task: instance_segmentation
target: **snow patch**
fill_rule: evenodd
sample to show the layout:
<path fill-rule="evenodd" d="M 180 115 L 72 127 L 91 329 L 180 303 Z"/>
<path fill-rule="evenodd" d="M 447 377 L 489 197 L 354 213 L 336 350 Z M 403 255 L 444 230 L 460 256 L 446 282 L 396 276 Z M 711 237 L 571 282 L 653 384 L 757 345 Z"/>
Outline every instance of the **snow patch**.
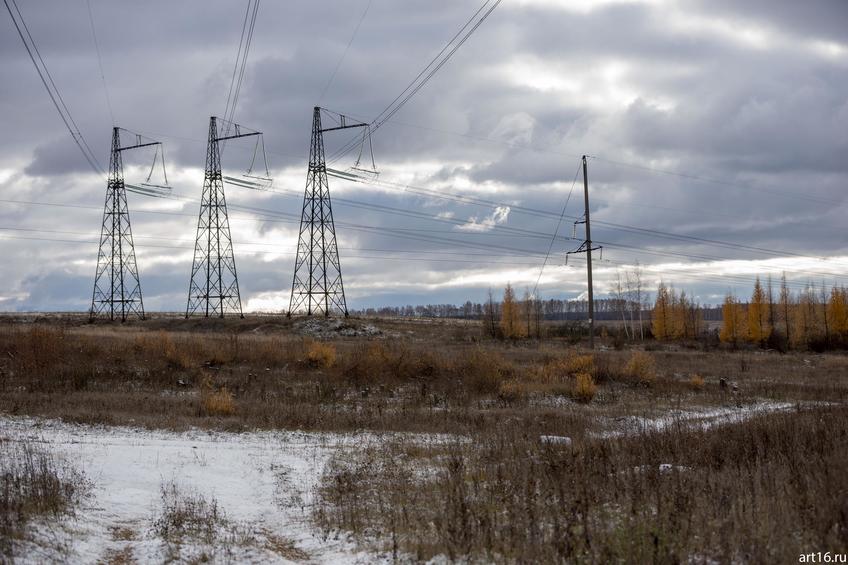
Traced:
<path fill-rule="evenodd" d="M 716 426 L 743 422 L 751 418 L 769 413 L 789 411 L 798 407 L 799 403 L 763 401 L 758 403 L 740 407 L 724 407 L 708 409 L 681 410 L 677 409 L 670 410 L 659 417 L 637 416 L 626 416 L 616 418 L 610 423 L 614 429 L 599 433 L 599 437 L 609 438 L 642 433 L 659 432 L 664 431 L 674 426 L 682 425 L 706 430 Z"/>
<path fill-rule="evenodd" d="M 259 432 L 238 434 L 197 430 L 181 433 L 154 431 L 123 427 L 84 426 L 54 421 L 0 416 L 0 434 L 11 440 L 37 442 L 76 465 L 94 484 L 93 492 L 73 518 L 39 526 L 19 549 L 20 563 L 64 562 L 85 563 L 102 562 L 122 553 L 140 562 L 187 561 L 205 556 L 213 562 L 288 563 L 294 561 L 345 563 L 373 563 L 387 560 L 383 557 L 356 549 L 352 541 L 344 539 L 324 539 L 310 521 L 314 495 L 326 463 L 337 450 L 360 448 L 381 438 L 370 434 L 332 434 L 289 432 Z M 177 548 L 155 535 L 152 522 L 161 511 L 162 485 L 173 482 L 218 504 L 228 523 L 212 545 L 185 539 Z"/>

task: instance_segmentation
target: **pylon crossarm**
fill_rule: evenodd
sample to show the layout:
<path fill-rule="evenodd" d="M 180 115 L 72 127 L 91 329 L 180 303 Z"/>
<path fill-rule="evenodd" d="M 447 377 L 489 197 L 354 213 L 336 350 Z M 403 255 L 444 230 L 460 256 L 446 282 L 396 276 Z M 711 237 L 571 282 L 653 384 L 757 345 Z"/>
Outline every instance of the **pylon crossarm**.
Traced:
<path fill-rule="evenodd" d="M 228 140 L 241 138 L 261 135 L 261 132 L 252 132 L 250 133 L 231 135 L 216 138 L 214 141 L 217 142 Z"/>
<path fill-rule="evenodd" d="M 117 148 L 115 151 L 119 152 L 146 147 L 154 146 L 158 145 L 160 146 L 163 144 L 160 142 L 151 142 L 147 143 L 144 143 L 121 147 Z"/>

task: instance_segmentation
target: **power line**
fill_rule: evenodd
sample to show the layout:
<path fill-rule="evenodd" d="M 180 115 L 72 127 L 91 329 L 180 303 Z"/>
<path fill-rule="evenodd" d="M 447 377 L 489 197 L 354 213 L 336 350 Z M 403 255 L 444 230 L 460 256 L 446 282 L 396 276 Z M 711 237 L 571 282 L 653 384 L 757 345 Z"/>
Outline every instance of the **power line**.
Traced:
<path fill-rule="evenodd" d="M 543 263 L 540 269 L 539 275 L 534 286 L 533 295 L 535 296 L 545 268 L 547 264 L 563 218 L 574 189 L 582 165 L 579 165 L 575 173 L 573 181 L 564 205 L 561 212 L 555 229 L 553 234 Z"/>
<path fill-rule="evenodd" d="M 732 249 L 736 249 L 778 256 L 790 255 L 800 257 L 808 257 L 805 255 L 783 250 L 778 250 L 682 234 L 646 228 L 596 219 L 594 223 L 610 229 L 681 241 L 692 241 L 698 243 Z M 509 206 L 511 210 L 528 214 L 556 218 L 555 212 L 521 206 L 454 193 L 443 193 L 438 191 L 405 185 L 399 185 L 395 185 L 418 192 L 431 197 L 465 203 L 471 203 L 489 206 Z M 378 186 L 394 184 L 383 181 L 366 179 L 362 176 L 356 179 L 348 178 L 347 180 Z M 517 230 L 506 226 L 494 226 L 493 229 L 506 230 Z M 529 232 L 546 237 L 550 235 L 537 232 Z M 574 219 L 579 219 L 579 216 L 565 216 Z M 347 198 L 348 203 L 357 201 Z M 816 259 L 827 260 L 823 256 Z M 443 221 L 435 216 L 437 221 Z M 525 232 L 529 230 L 518 230 Z"/>
<path fill-rule="evenodd" d="M 509 205 L 512 212 L 534 215 L 542 217 L 557 217 L 555 212 L 507 203 L 467 196 L 454 193 L 446 193 L 436 190 L 411 185 L 388 181 L 382 178 L 367 179 L 363 177 L 356 179 L 345 176 L 343 180 L 377 187 L 398 189 L 405 192 L 468 204 L 476 204 L 493 207 L 505 205 Z M 545 152 L 545 150 L 527 145 L 520 145 L 484 137 L 466 135 L 392 120 L 392 124 L 431 130 L 447 134 L 483 140 Z M 703 210 L 684 209 L 642 204 L 628 203 L 627 207 L 638 207 L 664 210 L 691 215 L 705 216 Z M 151 133 L 151 135 L 200 143 L 205 143 L 198 139 Z M 741 188 L 752 188 L 747 185 L 735 184 L 724 181 L 716 181 L 723 185 Z M 730 218 L 743 218 L 742 216 L 725 214 L 717 214 L 711 211 L 710 216 L 715 216 L 719 215 Z M 279 156 L 303 158 L 303 156 L 297 156 L 275 152 L 268 152 Z M 571 154 L 551 151 L 546 151 L 553 154 L 571 156 Z M 472 235 L 485 236 L 493 235 L 486 233 L 477 233 Z M 618 161 L 617 165 L 628 166 L 628 164 Z M 769 191 L 779 195 L 779 191 Z M 596 224 L 604 221 L 596 220 Z M 671 170 L 667 173 L 674 174 Z M 595 159 L 599 157 L 589 157 Z"/>
<path fill-rule="evenodd" d="M 84 138 L 66 105 L 62 96 L 42 58 L 35 42 L 17 5 L 15 0 L 3 0 L 12 19 L 14 25 L 35 68 L 51 100 L 74 141 L 93 170 L 100 175 L 106 174 Z M 11 11 L 14 5 L 15 12 Z"/>
<path fill-rule="evenodd" d="M 594 155 L 590 155 L 589 158 L 618 166 L 632 168 L 656 174 L 676 177 L 703 183 L 732 188 L 740 188 L 769 194 L 780 197 L 814 202 L 824 204 L 841 204 L 841 201 L 832 199 L 791 193 L 774 189 L 757 187 L 748 184 L 710 177 L 682 171 L 677 171 L 655 167 Z M 437 133 L 499 144 L 510 148 L 530 150 L 535 152 L 580 158 L 579 154 L 544 148 L 533 145 L 495 139 L 490 137 L 458 132 L 395 120 L 391 120 L 391 125 L 425 130 Z"/>
<path fill-rule="evenodd" d="M 357 35 L 362 24 L 372 4 L 372 0 L 368 0 L 367 4 L 359 19 L 349 40 L 330 77 L 323 89 L 319 98 L 318 105 L 320 105 L 337 74 L 354 40 Z"/>
<path fill-rule="evenodd" d="M 491 244 L 465 242 L 451 238 L 428 236 L 410 235 L 410 232 L 421 232 L 432 231 L 440 234 L 443 230 L 415 230 L 407 228 L 390 228 L 366 225 L 347 222 L 335 222 L 340 226 L 357 231 L 364 231 L 380 234 L 382 229 L 393 237 L 405 239 L 443 243 L 483 249 L 489 248 Z M 659 256 L 678 257 L 700 260 L 714 261 L 737 260 L 724 257 L 715 257 L 667 251 L 659 251 L 612 242 L 598 242 L 607 245 L 640 250 L 646 253 Z M 296 215 L 278 212 L 262 208 L 240 205 L 230 205 L 230 207 L 259 215 L 271 215 L 275 217 L 291 217 L 286 223 L 295 223 Z M 509 228 L 508 233 L 510 237 L 531 237 L 536 239 L 547 238 L 552 234 L 514 228 Z M 517 251 L 521 253 L 533 253 L 533 251 L 502 246 L 494 246 L 502 250 Z M 793 254 L 799 257 L 810 258 L 832 264 L 833 260 L 823 257 L 810 257 L 799 254 Z M 168 199 L 187 202 L 197 202 L 193 199 L 172 195 Z M 830 276 L 841 276 L 834 273 L 827 273 L 803 271 L 812 274 Z M 26 201 L 0 200 L 4 202 L 26 204 Z M 434 217 L 429 217 L 435 221 L 449 221 L 445 219 Z M 151 211 L 138 210 L 143 213 L 158 213 Z M 616 229 L 627 231 L 627 228 L 609 228 Z M 780 257 L 782 252 L 773 252 Z M 494 226 L 494 230 L 505 226 Z M 384 213 L 394 213 L 389 210 Z M 236 219 L 249 219 L 247 218 L 232 218 Z M 469 235 L 467 232 L 461 235 Z"/>
<path fill-rule="evenodd" d="M 412 230 L 405 228 L 391 228 L 347 222 L 337 222 L 337 224 L 350 230 L 399 239 L 471 249 L 484 250 L 495 250 L 499 252 L 515 253 L 521 256 L 541 256 L 542 251 L 538 250 L 517 248 L 508 246 L 469 242 L 445 237 L 415 235 L 415 232 L 424 230 Z M 636 246 L 604 241 L 596 241 L 604 246 L 626 249 L 650 255 L 665 257 L 682 257 L 701 261 L 716 262 L 731 260 L 727 258 L 680 253 L 669 251 L 659 251 Z M 298 222 L 296 215 L 259 208 L 246 206 L 231 205 L 230 208 L 237 208 L 266 218 L 261 219 L 253 217 L 234 217 L 235 220 L 278 222 L 294 224 Z M 763 270 L 775 272 L 787 272 L 809 277 L 815 276 L 842 277 L 842 274 L 803 270 L 782 269 L 763 265 Z M 54 206 L 64 206 L 76 208 L 86 208 L 82 206 L 8 200 L 0 200 L 0 202 Z M 138 210 L 137 213 L 160 214 L 187 217 L 194 215 L 160 211 Z M 186 202 L 196 202 L 192 199 L 175 196 L 171 199 Z M 290 219 L 267 219 L 269 217 Z"/>
<path fill-rule="evenodd" d="M 756 187 L 750 185 L 731 182 L 679 171 L 674 171 L 632 163 L 604 158 L 599 156 L 589 156 L 593 159 L 603 161 L 610 164 L 642 170 L 653 173 L 676 177 L 699 182 L 734 188 L 744 188 L 750 190 L 791 199 L 805 200 L 825 204 L 841 204 L 841 201 L 812 196 L 795 194 L 771 189 Z"/>
<path fill-rule="evenodd" d="M 235 64 L 228 94 L 225 112 L 223 116 L 227 127 L 224 133 L 226 136 L 229 132 L 230 123 L 234 121 L 235 112 L 243 81 L 248 57 L 252 41 L 260 0 L 248 0 Z"/>
<path fill-rule="evenodd" d="M 370 179 L 360 177 L 356 179 L 345 178 L 350 181 L 387 188 L 398 188 L 407 192 L 467 204 L 475 204 L 483 206 L 509 206 L 511 212 L 557 218 L 557 213 L 504 202 L 478 198 L 454 193 L 446 193 L 434 190 L 377 179 Z M 808 257 L 803 254 L 705 238 L 633 226 L 600 220 L 595 220 L 596 224 L 605 226 L 610 229 L 681 241 L 690 241 L 733 249 L 745 250 L 777 256 L 790 255 L 800 257 Z M 338 202 L 343 202 L 351 206 L 377 211 L 378 208 L 384 212 L 423 218 L 458 225 L 467 223 L 460 220 L 452 220 L 409 210 L 359 201 L 352 199 L 337 198 Z M 516 237 L 547 238 L 550 234 L 535 232 L 521 234 L 508 226 L 492 226 L 495 231 L 509 230 Z M 271 190 L 277 194 L 300 197 L 300 194 L 293 191 Z M 474 233 L 474 235 L 501 235 L 490 233 Z M 818 257 L 819 260 L 830 260 L 824 257 Z"/>
<path fill-rule="evenodd" d="M 759 275 L 738 275 L 730 274 L 712 275 L 701 272 L 687 272 L 683 270 L 687 267 L 670 267 L 663 264 L 663 269 L 659 276 L 660 280 L 667 280 L 668 273 L 676 273 L 682 278 L 691 278 L 718 283 L 734 282 L 741 283 L 754 283 Z M 781 272 L 789 275 L 796 279 L 807 278 L 807 282 L 796 280 L 788 280 L 787 285 L 794 288 L 802 289 L 809 286 L 811 279 L 806 272 L 802 272 L 797 277 L 792 275 L 798 271 L 784 270 L 778 270 Z M 625 261 L 606 258 L 601 261 L 605 264 L 626 267 L 632 266 L 638 262 L 638 260 Z M 650 271 L 655 271 L 652 265 L 640 263 L 640 266 Z M 586 260 L 575 256 L 574 261 Z"/>
<path fill-rule="evenodd" d="M 481 6 L 440 51 L 391 103 L 373 120 L 374 130 L 378 128 L 401 108 L 422 87 L 429 81 L 432 77 L 452 56 L 456 51 L 499 4 L 500 0 L 495 3 L 441 61 L 437 63 L 444 53 L 456 42 L 458 37 L 465 31 L 485 8 L 491 0 L 485 0 Z M 420 78 L 426 73 L 428 73 L 426 77 Z"/>
<path fill-rule="evenodd" d="M 783 256 L 810 257 L 800 253 L 766 248 L 673 233 L 599 220 L 595 220 L 595 225 L 601 225 L 608 229 L 681 241 L 688 241 L 730 249 L 760 253 L 778 257 Z M 424 219 L 458 226 L 467 225 L 466 221 L 450 218 L 445 218 L 410 210 L 337 197 L 337 201 L 351 206 L 376 212 Z M 489 206 L 509 206 L 511 210 L 549 217 L 557 217 L 555 213 L 542 210 L 512 205 L 507 203 L 488 200 L 450 193 L 446 195 L 425 189 L 419 189 L 431 196 L 470 203 L 483 204 Z M 490 230 L 504 234 L 509 234 L 514 237 L 548 238 L 552 235 L 549 233 L 497 225 L 493 225 Z M 293 191 L 273 190 L 268 192 L 295 197 L 300 195 Z M 833 263 L 827 257 L 811 257 L 818 260 Z M 670 252 L 662 252 L 670 256 L 681 256 L 681 254 Z M 261 213 L 262 209 L 248 208 L 249 211 L 257 211 Z M 579 217 L 565 215 L 566 218 L 579 219 Z M 171 199 L 182 200 L 175 194 Z M 360 182 L 371 183 L 363 178 Z M 724 260 L 727 258 L 714 258 L 714 260 Z M 401 228 L 394 231 L 403 231 Z"/>
<path fill-rule="evenodd" d="M 91 31 L 98 61 L 99 68 L 107 106 L 113 127 L 116 123 L 104 72 L 101 54 L 98 41 L 92 12 L 90 2 L 90 0 L 86 0 L 86 4 Z"/>
<path fill-rule="evenodd" d="M 491 0 L 485 0 L 481 6 L 446 44 L 442 49 L 403 90 L 371 123 L 371 133 L 380 128 L 385 122 L 389 120 L 416 94 L 420 91 L 451 58 L 498 6 L 502 0 L 497 0 L 489 7 Z M 357 140 L 352 140 L 335 152 L 327 161 L 331 163 L 336 161 L 351 151 L 357 144 Z"/>
<path fill-rule="evenodd" d="M 353 254 L 345 256 L 353 258 L 422 262 L 421 261 L 454 263 L 495 264 L 537 266 L 538 262 L 494 261 L 489 259 L 485 261 L 479 260 L 410 257 L 406 258 L 383 255 L 360 255 Z M 81 244 L 97 244 L 96 240 L 75 240 L 60 238 L 45 238 L 25 236 L 12 236 L 4 235 L 0 240 L 8 239 L 42 241 Z M 166 245 L 147 244 L 135 246 L 140 249 L 152 248 L 159 249 L 193 250 L 192 246 L 180 246 Z M 266 255 L 295 255 L 295 252 L 277 251 L 262 251 L 252 250 L 246 251 L 240 250 L 244 253 Z M 392 253 L 407 253 L 411 255 L 423 254 L 427 252 L 403 251 L 392 251 Z M 234 244 L 239 247 L 250 244 L 246 243 Z M 369 251 L 368 249 L 350 248 L 361 251 Z"/>
<path fill-rule="evenodd" d="M 374 259 L 394 261 L 419 263 L 423 261 L 453 263 L 494 264 L 519 265 L 531 267 L 538 266 L 538 262 L 491 261 L 454 259 L 428 258 L 411 257 L 407 258 L 393 257 L 382 255 L 347 255 L 352 258 L 363 259 Z M 694 273 L 680 272 L 680 268 L 672 268 L 664 270 L 663 274 L 676 271 L 680 278 L 694 278 L 719 283 L 725 283 L 729 281 L 740 283 L 752 283 L 756 280 L 757 276 L 734 275 L 728 274 L 717 276 L 705 275 L 701 273 Z M 5 239 L 39 241 L 44 241 L 73 244 L 95 244 L 99 242 L 92 240 L 73 240 L 61 238 L 44 238 L 24 236 L 4 236 L 0 239 L 0 243 Z M 193 248 L 186 246 L 173 246 L 149 244 L 137 247 L 141 249 L 176 249 L 189 250 Z M 294 252 L 250 250 L 246 253 L 257 255 L 294 255 Z M 800 290 L 809 287 L 810 283 L 789 279 L 786 286 Z M 604 259 L 604 263 L 622 266 L 628 266 L 633 263 Z M 421 253 L 411 251 L 410 254 Z M 245 243 L 236 245 L 241 247 Z M 356 249 L 363 251 L 367 249 Z"/>

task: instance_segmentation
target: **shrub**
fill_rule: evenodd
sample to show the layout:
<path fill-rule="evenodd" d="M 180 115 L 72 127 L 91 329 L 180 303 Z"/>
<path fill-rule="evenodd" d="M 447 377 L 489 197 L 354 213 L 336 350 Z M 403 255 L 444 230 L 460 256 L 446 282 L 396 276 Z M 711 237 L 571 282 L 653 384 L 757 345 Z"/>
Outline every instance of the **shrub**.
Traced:
<path fill-rule="evenodd" d="M 566 360 L 566 370 L 567 374 L 572 375 L 587 374 L 592 375 L 594 371 L 594 358 L 592 354 L 588 354 L 586 355 L 570 355 Z"/>
<path fill-rule="evenodd" d="M 509 381 L 505 381 L 500 383 L 498 394 L 498 398 L 505 403 L 510 404 L 522 400 L 526 397 L 526 387 L 516 380 L 511 380 Z"/>
<path fill-rule="evenodd" d="M 537 380 L 541 382 L 548 383 L 564 382 L 569 377 L 582 373 L 594 374 L 595 370 L 594 358 L 592 354 L 583 355 L 573 354 L 573 353 L 564 358 L 557 358 L 548 362 L 537 371 Z"/>
<path fill-rule="evenodd" d="M 455 368 L 458 377 L 462 379 L 469 389 L 477 393 L 484 394 L 498 393 L 502 382 L 514 374 L 514 367 L 495 352 L 476 348 L 473 353 L 460 361 Z"/>
<path fill-rule="evenodd" d="M 652 356 L 643 352 L 637 351 L 632 354 L 625 367 L 624 372 L 625 376 L 638 382 L 639 384 L 648 385 L 652 384 L 656 379 L 656 370 L 654 360 Z"/>
<path fill-rule="evenodd" d="M 842 406 L 834 406 L 759 416 L 737 424 L 717 427 L 673 426 L 658 433 L 641 433 L 615 440 L 574 437 L 574 450 L 541 440 L 538 428 L 524 428 L 511 421 L 492 425 L 469 441 L 425 445 L 407 440 L 362 449 L 333 459 L 318 487 L 315 517 L 324 535 L 346 530 L 365 542 L 407 554 L 409 561 L 536 563 L 606 563 L 781 562 L 798 561 L 798 554 L 822 546 L 844 549 L 848 520 L 843 493 L 848 489 L 848 474 L 834 471 L 848 464 L 848 419 Z M 543 433 L 564 433 L 566 429 L 546 428 Z"/>
<path fill-rule="evenodd" d="M 594 397 L 597 391 L 597 387 L 590 373 L 583 373 L 578 373 L 575 377 L 575 383 L 573 393 L 574 399 L 580 402 L 590 402 Z"/>
<path fill-rule="evenodd" d="M 697 374 L 693 374 L 690 379 L 689 384 L 692 389 L 698 391 L 703 390 L 704 386 L 705 386 L 705 382 L 704 378 Z"/>
<path fill-rule="evenodd" d="M 204 415 L 213 416 L 231 416 L 237 411 L 232 393 L 224 386 L 215 392 L 208 380 L 203 386 L 201 393 L 201 411 Z"/>
<path fill-rule="evenodd" d="M 226 524 L 226 517 L 218 508 L 217 502 L 214 498 L 207 500 L 199 493 L 194 492 L 182 493 L 174 481 L 161 486 L 162 507 L 159 516 L 153 521 L 153 532 L 166 541 L 179 541 L 184 537 L 188 537 L 195 541 L 199 539 L 208 543 L 214 540 L 219 527 Z"/>
<path fill-rule="evenodd" d="M 307 359 L 312 366 L 326 368 L 332 367 L 336 362 L 336 350 L 334 345 L 316 341 L 308 342 L 306 355 Z"/>
<path fill-rule="evenodd" d="M 6 563 L 5 557 L 11 557 L 13 539 L 22 537 L 25 533 L 27 523 L 37 516 L 47 516 L 56 517 L 71 513 L 74 505 L 84 497 L 92 485 L 82 473 L 44 449 L 25 442 L 19 443 L 0 438 L 0 562 Z"/>

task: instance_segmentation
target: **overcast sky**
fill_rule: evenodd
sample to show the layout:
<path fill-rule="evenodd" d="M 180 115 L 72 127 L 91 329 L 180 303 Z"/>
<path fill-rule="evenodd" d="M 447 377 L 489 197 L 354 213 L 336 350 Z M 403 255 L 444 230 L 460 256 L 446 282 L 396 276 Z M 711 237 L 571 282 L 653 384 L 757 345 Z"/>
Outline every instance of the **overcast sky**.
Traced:
<path fill-rule="evenodd" d="M 382 186 L 329 179 L 349 307 L 484 300 L 487 287 L 534 287 L 564 204 L 569 203 L 537 291 L 543 297 L 575 298 L 585 291 L 585 262 L 563 255 L 580 244 L 571 239 L 574 219 L 583 213 L 582 179 L 572 189 L 581 154 L 588 154 L 593 239 L 606 245 L 596 267 L 596 294 L 606 296 L 615 277 L 639 261 L 652 288 L 661 278 L 703 302 L 716 303 L 729 289 L 747 297 L 754 276 L 786 272 L 792 283 L 848 284 L 848 4 L 844 1 L 505 0 L 453 58 L 372 140 Z M 101 163 L 107 163 L 113 112 L 115 123 L 164 141 L 175 201 L 128 195 L 146 309 L 184 310 L 202 180 L 209 116 L 224 113 L 246 2 L 218 1 L 89 2 L 102 57 L 104 88 L 85 0 L 18 2 L 34 39 L 67 105 Z M 370 121 L 393 100 L 480 5 L 481 1 L 373 0 L 348 51 L 344 52 L 369 0 L 262 2 L 235 121 L 263 131 L 276 194 L 226 186 L 244 309 L 277 311 L 288 306 L 313 107 L 319 105 Z M 0 310 L 87 310 L 90 301 L 106 180 L 92 173 L 54 109 L 5 10 L 0 17 Z M 244 174 L 254 149 L 250 141 L 228 144 L 223 158 L 225 174 Z M 124 161 L 127 182 L 144 180 L 152 154 L 139 153 Z M 471 204 L 424 194 L 418 189 L 490 201 Z M 327 133 L 328 154 L 348 140 L 345 134 Z M 674 240 L 655 231 L 699 238 Z M 353 165 L 353 157 L 333 165 L 341 170 Z M 701 240 L 741 243 L 744 249 Z"/>

